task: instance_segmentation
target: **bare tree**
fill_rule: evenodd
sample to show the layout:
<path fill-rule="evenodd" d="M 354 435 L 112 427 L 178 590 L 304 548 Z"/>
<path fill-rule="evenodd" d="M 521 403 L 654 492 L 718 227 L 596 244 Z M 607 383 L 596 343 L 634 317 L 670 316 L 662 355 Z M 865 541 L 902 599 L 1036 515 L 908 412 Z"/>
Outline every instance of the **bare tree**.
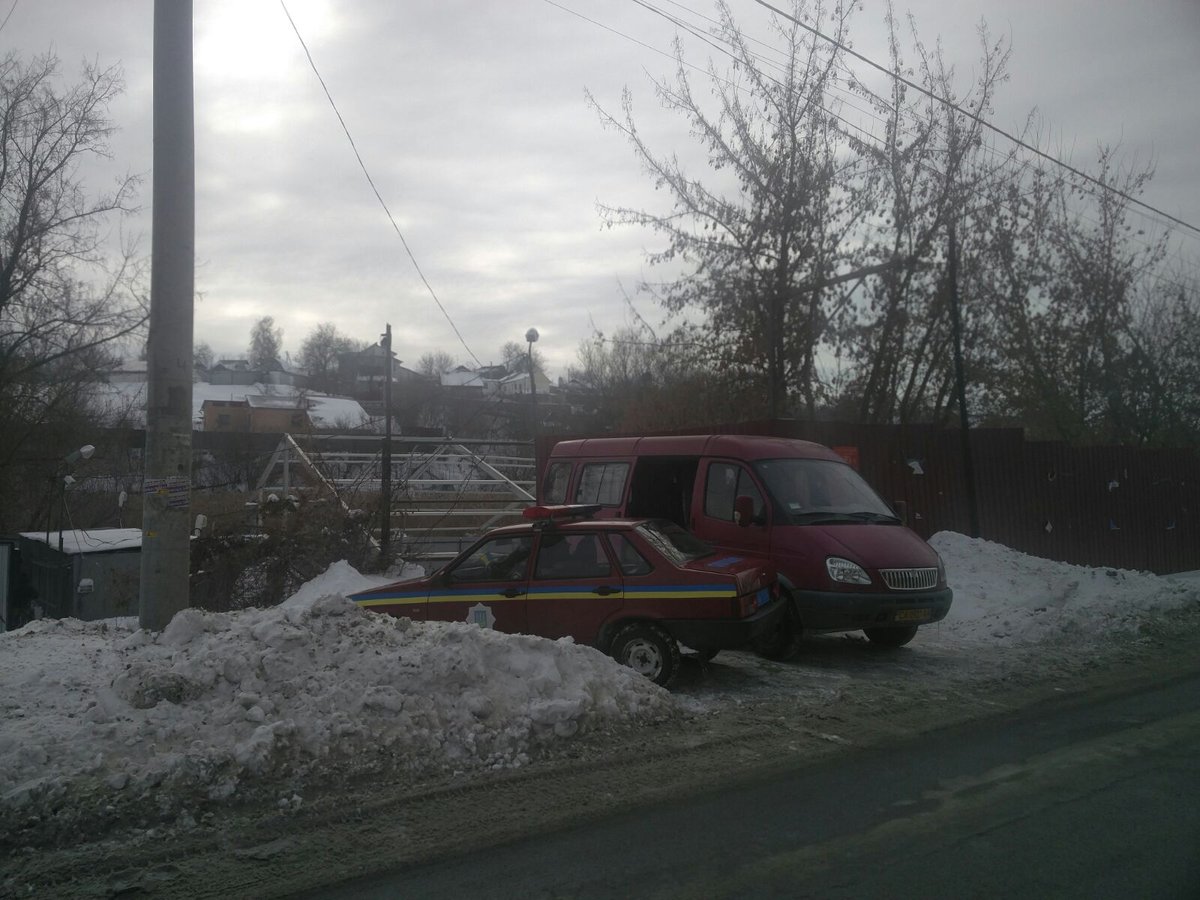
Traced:
<path fill-rule="evenodd" d="M 849 258 L 848 237 L 862 209 L 852 174 L 860 160 L 840 153 L 849 142 L 838 126 L 837 103 L 832 94 L 841 50 L 801 28 L 800 21 L 813 21 L 839 41 L 845 41 L 851 5 L 836 2 L 827 7 L 794 0 L 790 15 L 771 18 L 782 60 L 768 69 L 737 25 L 728 6 L 721 2 L 713 37 L 734 60 L 732 72 L 708 71 L 716 110 L 697 92 L 680 43 L 676 44 L 676 78 L 654 82 L 660 104 L 687 119 L 692 132 L 703 142 L 710 170 L 704 178 L 685 170 L 676 156 L 652 151 L 636 126 L 629 90 L 624 93 L 621 116 L 607 113 L 589 96 L 603 123 L 623 133 L 653 181 L 673 202 L 668 212 L 601 206 L 606 223 L 647 226 L 667 238 L 667 247 L 649 255 L 649 262 L 688 269 L 653 292 L 670 313 L 703 316 L 703 354 L 717 367 L 759 373 L 767 383 L 771 414 L 784 414 L 791 395 L 798 394 L 811 413 L 818 402 L 816 359 L 828 325 L 829 288 L 839 264 Z"/>
<path fill-rule="evenodd" d="M 343 334 L 331 323 L 320 323 L 305 339 L 301 346 L 299 361 L 308 373 L 313 388 L 322 391 L 331 391 L 335 389 L 337 381 L 337 363 L 340 354 L 363 350 L 367 344 Z"/>
<path fill-rule="evenodd" d="M 251 339 L 248 351 L 248 360 L 252 369 L 260 369 L 269 363 L 280 358 L 283 334 L 282 329 L 276 326 L 273 317 L 265 316 L 256 322 L 251 331 Z"/>
<path fill-rule="evenodd" d="M 123 90 L 120 69 L 85 66 L 76 84 L 63 84 L 55 56 L 48 54 L 26 62 L 12 52 L 0 59 L 0 397 L 0 472 L 11 476 L 11 464 L 30 447 L 33 433 L 61 422 L 68 431 L 79 424 L 96 371 L 109 363 L 107 347 L 142 328 L 147 316 L 147 300 L 140 278 L 143 272 L 132 242 L 114 240 L 113 222 L 133 210 L 136 178 L 121 177 L 110 192 L 90 193 L 78 173 L 85 162 L 109 156 L 109 139 L 114 130 L 107 117 L 108 105 Z M 38 438 L 43 455 L 54 442 Z"/>
<path fill-rule="evenodd" d="M 950 397 L 952 357 L 944 253 L 950 226 L 957 226 L 961 243 L 970 244 L 976 229 L 969 211 L 984 188 L 1003 173 L 1013 158 L 985 145 L 983 118 L 990 114 L 996 89 L 1005 79 L 1010 51 L 1003 42 L 993 41 L 984 25 L 979 30 L 981 53 L 973 84 L 963 96 L 955 91 L 953 72 L 944 62 L 939 46 L 930 51 L 918 36 L 915 22 L 909 17 L 911 65 L 906 60 L 901 30 L 889 3 L 887 13 L 891 73 L 890 90 L 880 95 L 857 81 L 854 88 L 868 100 L 884 124 L 882 140 L 859 145 L 872 164 L 867 179 L 872 206 L 865 235 L 869 260 L 880 264 L 878 272 L 865 279 L 852 307 L 853 326 L 841 333 L 857 371 L 854 385 L 861 422 L 905 422 L 938 419 L 945 413 Z M 971 109 L 973 117 L 962 116 L 955 107 Z"/>
<path fill-rule="evenodd" d="M 417 363 L 417 371 L 426 377 L 435 378 L 448 371 L 456 365 L 456 361 L 450 354 L 440 351 L 430 351 L 422 354 Z"/>
<path fill-rule="evenodd" d="M 211 368 L 214 362 L 215 356 L 213 349 L 208 343 L 203 341 L 195 345 L 193 352 L 194 362 L 198 365 L 206 369 Z"/>
<path fill-rule="evenodd" d="M 509 373 L 521 372 L 526 374 L 529 370 L 529 350 L 528 345 L 524 345 L 514 341 L 509 341 L 504 344 L 501 350 L 503 364 Z M 540 351 L 535 346 L 532 351 L 534 369 L 545 374 L 545 360 Z"/>

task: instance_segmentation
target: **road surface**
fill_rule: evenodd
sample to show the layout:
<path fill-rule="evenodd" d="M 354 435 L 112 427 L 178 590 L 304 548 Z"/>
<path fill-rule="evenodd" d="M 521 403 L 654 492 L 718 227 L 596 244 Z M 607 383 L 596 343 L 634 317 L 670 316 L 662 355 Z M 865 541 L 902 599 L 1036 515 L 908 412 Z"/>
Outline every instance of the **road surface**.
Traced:
<path fill-rule="evenodd" d="M 324 889 L 310 896 L 349 898 L 401 897 L 576 898 L 676 897 L 905 898 L 1028 897 L 1200 899 L 1200 673 L 1131 692 L 1041 706 L 758 779 L 687 800 L 634 811 L 585 826 Z"/>

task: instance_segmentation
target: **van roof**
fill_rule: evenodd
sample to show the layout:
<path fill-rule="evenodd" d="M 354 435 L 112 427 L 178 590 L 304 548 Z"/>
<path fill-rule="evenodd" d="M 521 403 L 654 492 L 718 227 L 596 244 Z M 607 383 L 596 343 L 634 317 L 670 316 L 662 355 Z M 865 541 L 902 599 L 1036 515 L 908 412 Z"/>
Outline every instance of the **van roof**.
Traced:
<path fill-rule="evenodd" d="M 749 460 L 787 458 L 810 458 L 843 461 L 839 455 L 823 445 L 807 441 L 759 435 L 718 434 L 714 435 L 692 435 L 598 438 L 560 441 L 551 450 L 551 458 L 654 456 L 671 457 L 715 456 Z"/>

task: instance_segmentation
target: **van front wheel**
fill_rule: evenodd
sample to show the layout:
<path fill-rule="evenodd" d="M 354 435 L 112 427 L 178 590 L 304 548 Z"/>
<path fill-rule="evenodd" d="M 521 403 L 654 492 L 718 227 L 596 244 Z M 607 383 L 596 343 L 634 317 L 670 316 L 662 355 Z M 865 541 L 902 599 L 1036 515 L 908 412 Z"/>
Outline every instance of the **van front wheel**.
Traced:
<path fill-rule="evenodd" d="M 773 661 L 785 661 L 796 655 L 798 642 L 790 617 L 770 632 L 756 640 L 752 646 L 755 653 L 765 659 Z"/>
<path fill-rule="evenodd" d="M 668 687 L 677 675 L 680 664 L 680 653 L 676 641 L 661 627 L 652 623 L 637 622 L 626 625 L 616 632 L 611 645 L 611 655 L 616 661 L 633 669 L 661 686 Z"/>

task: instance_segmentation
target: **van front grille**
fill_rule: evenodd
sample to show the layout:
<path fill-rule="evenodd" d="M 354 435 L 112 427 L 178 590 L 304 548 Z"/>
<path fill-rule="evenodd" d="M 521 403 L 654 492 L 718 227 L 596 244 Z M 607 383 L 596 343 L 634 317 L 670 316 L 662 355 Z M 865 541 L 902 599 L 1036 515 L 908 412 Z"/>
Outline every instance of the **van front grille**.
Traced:
<path fill-rule="evenodd" d="M 905 591 L 927 590 L 936 587 L 938 578 L 938 568 L 881 569 L 880 573 L 888 587 L 894 590 Z"/>

